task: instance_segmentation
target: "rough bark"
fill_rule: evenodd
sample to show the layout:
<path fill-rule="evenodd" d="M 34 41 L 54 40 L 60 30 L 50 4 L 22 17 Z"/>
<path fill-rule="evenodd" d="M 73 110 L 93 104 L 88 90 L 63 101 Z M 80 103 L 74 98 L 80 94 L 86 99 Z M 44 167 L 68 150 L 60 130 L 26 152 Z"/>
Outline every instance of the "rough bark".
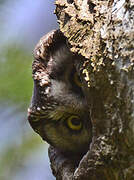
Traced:
<path fill-rule="evenodd" d="M 80 55 L 84 58 L 84 61 L 77 61 L 76 64 L 77 69 L 82 78 L 84 86 L 83 90 L 88 101 L 89 111 L 92 120 L 93 130 L 92 142 L 87 153 L 80 159 L 76 157 L 72 161 L 72 157 L 64 157 L 54 148 L 50 147 L 49 154 L 52 169 L 54 174 L 58 180 L 99 180 L 130 180 L 134 179 L 134 1 L 132 0 L 62 0 L 56 0 L 56 13 L 60 27 L 60 29 L 67 38 L 70 46 L 71 51 Z"/>

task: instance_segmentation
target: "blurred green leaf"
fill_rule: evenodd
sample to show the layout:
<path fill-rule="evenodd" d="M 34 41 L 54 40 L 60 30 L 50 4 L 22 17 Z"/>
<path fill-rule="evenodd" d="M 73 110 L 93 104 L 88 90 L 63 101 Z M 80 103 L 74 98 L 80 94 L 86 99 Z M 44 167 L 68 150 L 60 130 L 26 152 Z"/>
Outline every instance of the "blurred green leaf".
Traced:
<path fill-rule="evenodd" d="M 32 74 L 31 70 L 32 58 L 32 54 L 31 52 L 29 53 L 20 48 L 19 48 L 14 45 L 14 46 L 9 47 L 5 47 L 5 49 L 1 52 L 0 71 L 0 99 L 2 100 L 6 100 L 10 101 L 14 103 L 18 103 L 25 106 L 29 103 L 31 97 L 32 91 Z"/>

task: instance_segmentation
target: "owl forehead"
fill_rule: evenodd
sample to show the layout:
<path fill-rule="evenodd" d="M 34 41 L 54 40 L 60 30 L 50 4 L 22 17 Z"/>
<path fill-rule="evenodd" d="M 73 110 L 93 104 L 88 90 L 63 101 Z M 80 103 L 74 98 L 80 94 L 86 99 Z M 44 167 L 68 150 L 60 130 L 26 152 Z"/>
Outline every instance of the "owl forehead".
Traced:
<path fill-rule="evenodd" d="M 71 106 L 73 107 L 69 106 L 58 106 L 60 107 L 56 107 L 53 111 L 49 112 L 48 113 L 48 119 L 55 119 L 53 120 L 58 121 L 62 119 L 63 120 L 65 120 L 71 116 L 73 116 L 73 115 L 78 117 L 80 119 L 84 121 L 85 120 L 88 118 L 88 112 L 83 111 L 82 109 L 78 109 L 78 108 Z"/>
<path fill-rule="evenodd" d="M 57 74 L 55 73 L 63 72 L 63 73 L 70 69 L 73 65 L 74 63 L 74 59 L 75 59 L 73 54 L 71 53 L 66 45 L 67 44 L 63 44 L 59 45 L 56 49 L 52 49 L 52 51 L 50 51 L 48 65 L 47 63 L 47 67 L 50 71 L 50 74 L 54 73 L 55 76 Z"/>

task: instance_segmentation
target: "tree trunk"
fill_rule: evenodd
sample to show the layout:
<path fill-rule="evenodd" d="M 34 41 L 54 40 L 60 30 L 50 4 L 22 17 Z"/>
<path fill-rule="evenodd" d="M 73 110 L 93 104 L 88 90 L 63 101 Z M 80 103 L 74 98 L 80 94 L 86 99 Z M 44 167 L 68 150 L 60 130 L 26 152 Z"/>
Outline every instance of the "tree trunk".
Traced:
<path fill-rule="evenodd" d="M 77 70 L 81 77 L 84 85 L 83 90 L 88 101 L 88 106 L 93 128 L 92 129 L 92 142 L 86 155 L 81 158 L 64 157 L 54 148 L 50 146 L 49 155 L 53 172 L 57 180 L 120 180 L 134 180 L 134 1 L 132 0 L 61 0 L 56 0 L 56 13 L 61 30 L 67 39 L 70 46 L 71 51 L 83 57 L 84 61 L 79 60 L 75 62 Z"/>

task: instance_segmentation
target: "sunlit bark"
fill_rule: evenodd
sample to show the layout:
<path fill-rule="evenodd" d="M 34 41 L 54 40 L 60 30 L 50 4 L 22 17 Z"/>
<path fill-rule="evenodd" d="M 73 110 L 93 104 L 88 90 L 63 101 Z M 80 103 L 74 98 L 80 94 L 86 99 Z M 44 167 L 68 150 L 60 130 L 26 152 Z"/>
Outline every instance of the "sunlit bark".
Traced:
<path fill-rule="evenodd" d="M 77 69 L 83 80 L 84 87 L 83 90 L 88 102 L 89 112 L 91 117 L 93 129 L 92 130 L 93 135 L 92 142 L 86 155 L 81 160 L 77 159 L 73 160 L 71 156 L 67 158 L 63 157 L 58 151 L 52 148 L 49 149 L 49 156 L 51 161 L 51 165 L 54 174 L 58 180 L 87 180 L 130 180 L 134 179 L 134 1 L 132 0 L 81 0 L 56 0 L 56 14 L 60 25 L 60 29 L 67 38 L 70 46 L 70 50 L 75 53 L 80 55 L 84 58 L 84 62 L 79 60 L 76 63 Z"/>

